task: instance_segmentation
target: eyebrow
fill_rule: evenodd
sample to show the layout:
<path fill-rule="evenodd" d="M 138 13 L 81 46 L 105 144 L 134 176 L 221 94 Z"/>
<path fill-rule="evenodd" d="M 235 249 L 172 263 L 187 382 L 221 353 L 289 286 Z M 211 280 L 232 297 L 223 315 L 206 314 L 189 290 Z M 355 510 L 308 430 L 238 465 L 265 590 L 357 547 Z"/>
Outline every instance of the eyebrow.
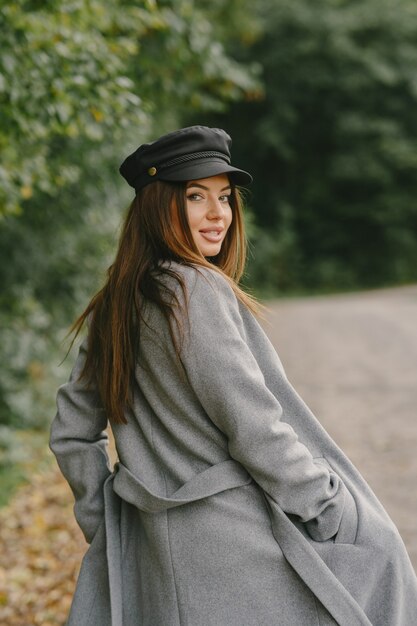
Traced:
<path fill-rule="evenodd" d="M 187 185 L 187 189 L 194 187 L 200 188 L 208 191 L 209 189 L 209 188 L 203 185 L 196 183 L 190 183 Z M 232 188 L 230 187 L 232 186 L 228 185 L 223 188 L 219 191 L 223 191 L 227 190 Z"/>

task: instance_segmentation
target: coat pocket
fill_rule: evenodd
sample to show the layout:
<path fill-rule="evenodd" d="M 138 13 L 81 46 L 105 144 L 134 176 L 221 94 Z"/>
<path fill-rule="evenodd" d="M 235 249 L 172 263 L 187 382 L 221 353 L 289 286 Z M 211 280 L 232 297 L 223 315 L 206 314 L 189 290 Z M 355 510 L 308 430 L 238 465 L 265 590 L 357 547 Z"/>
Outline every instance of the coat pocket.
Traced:
<path fill-rule="evenodd" d="M 345 504 L 339 528 L 335 538 L 335 543 L 355 544 L 358 530 L 358 513 L 355 501 L 349 490 L 344 485 L 345 493 Z"/>
<path fill-rule="evenodd" d="M 359 520 L 358 516 L 358 512 L 355 500 L 353 496 L 343 482 L 343 479 L 339 476 L 340 480 L 342 481 L 344 493 L 344 506 L 340 523 L 337 533 L 333 539 L 333 543 L 344 544 L 354 544 L 356 540 L 358 529 Z M 323 463 L 332 473 L 338 475 L 326 458 L 322 457 L 313 459 L 316 462 Z"/>

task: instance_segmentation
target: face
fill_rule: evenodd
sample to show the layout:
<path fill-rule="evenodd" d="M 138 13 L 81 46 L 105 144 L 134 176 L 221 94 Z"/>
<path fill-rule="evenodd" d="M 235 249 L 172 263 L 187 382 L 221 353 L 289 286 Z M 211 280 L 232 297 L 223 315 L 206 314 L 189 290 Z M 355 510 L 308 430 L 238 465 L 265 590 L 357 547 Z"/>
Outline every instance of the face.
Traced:
<path fill-rule="evenodd" d="M 186 204 L 189 226 L 195 243 L 203 256 L 208 257 L 215 256 L 220 252 L 222 244 L 232 221 L 231 195 L 232 191 L 227 175 L 222 174 L 208 178 L 189 181 L 186 187 Z"/>

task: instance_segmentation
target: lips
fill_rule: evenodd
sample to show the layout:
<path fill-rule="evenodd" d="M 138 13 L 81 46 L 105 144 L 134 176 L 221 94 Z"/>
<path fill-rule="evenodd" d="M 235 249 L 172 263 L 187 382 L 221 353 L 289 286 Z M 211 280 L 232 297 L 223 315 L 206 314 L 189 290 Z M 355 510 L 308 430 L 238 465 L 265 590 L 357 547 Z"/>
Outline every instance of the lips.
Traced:
<path fill-rule="evenodd" d="M 199 231 L 203 238 L 211 243 L 217 243 L 222 240 L 223 236 L 223 233 L 224 229 L 220 228 L 207 228 Z"/>

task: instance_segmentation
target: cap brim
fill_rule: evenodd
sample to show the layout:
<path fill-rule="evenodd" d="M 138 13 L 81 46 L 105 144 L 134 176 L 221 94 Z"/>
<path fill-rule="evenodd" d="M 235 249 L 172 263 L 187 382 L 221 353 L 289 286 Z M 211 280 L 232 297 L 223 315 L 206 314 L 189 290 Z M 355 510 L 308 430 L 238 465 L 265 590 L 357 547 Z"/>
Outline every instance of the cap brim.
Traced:
<path fill-rule="evenodd" d="M 251 175 L 246 171 L 236 168 L 220 159 L 216 160 L 212 158 L 210 159 L 200 159 L 197 161 L 186 163 L 181 166 L 177 165 L 170 170 L 158 172 L 158 179 L 169 181 L 187 181 L 207 178 L 221 174 L 227 174 L 235 184 L 244 186 L 250 184 L 253 180 Z"/>

